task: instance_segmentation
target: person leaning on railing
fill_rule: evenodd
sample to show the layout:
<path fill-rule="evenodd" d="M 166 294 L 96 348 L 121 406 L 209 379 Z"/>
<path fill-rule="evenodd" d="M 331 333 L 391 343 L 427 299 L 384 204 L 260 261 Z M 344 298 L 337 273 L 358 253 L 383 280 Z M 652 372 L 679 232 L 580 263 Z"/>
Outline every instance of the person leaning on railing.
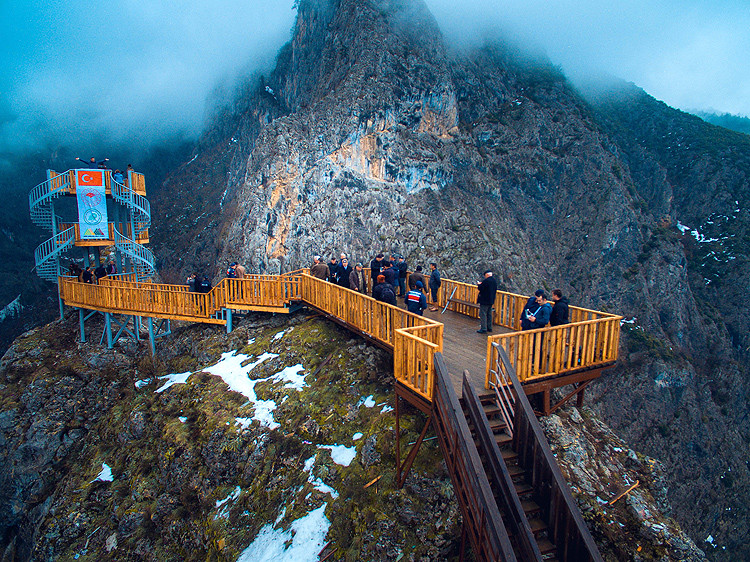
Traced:
<path fill-rule="evenodd" d="M 563 296 L 561 289 L 554 289 L 552 292 L 552 299 L 554 303 L 552 309 L 549 322 L 552 327 L 569 323 L 569 302 L 567 297 Z"/>
<path fill-rule="evenodd" d="M 534 296 L 529 299 L 522 312 L 521 321 L 522 330 L 529 330 L 542 328 L 548 324 L 552 308 L 547 299 L 546 293 L 542 290 L 537 290 Z"/>

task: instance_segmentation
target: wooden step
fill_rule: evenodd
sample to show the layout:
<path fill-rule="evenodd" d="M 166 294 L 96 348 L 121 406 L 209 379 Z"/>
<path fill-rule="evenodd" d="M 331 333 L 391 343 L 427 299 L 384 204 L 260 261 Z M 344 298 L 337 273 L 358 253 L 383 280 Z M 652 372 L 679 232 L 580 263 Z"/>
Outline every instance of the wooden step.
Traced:
<path fill-rule="evenodd" d="M 530 499 L 530 497 L 533 492 L 532 486 L 525 482 L 514 482 L 514 488 L 518 497 L 522 500 L 526 498 Z"/>
<path fill-rule="evenodd" d="M 524 480 L 526 471 L 521 467 L 517 465 L 507 466 L 511 477 L 514 482 L 521 482 Z"/>
<path fill-rule="evenodd" d="M 501 449 L 501 454 L 503 459 L 506 463 L 508 465 L 515 463 L 517 463 L 518 458 L 518 454 L 514 450 L 509 447 L 505 447 Z"/>
<path fill-rule="evenodd" d="M 534 501 L 530 499 L 526 499 L 521 501 L 522 508 L 527 517 L 530 518 L 534 515 L 541 513 L 541 507 Z"/>
<path fill-rule="evenodd" d="M 512 441 L 512 437 L 506 433 L 496 433 L 495 436 L 495 440 L 499 447 L 503 447 L 505 445 L 509 445 Z"/>
<path fill-rule="evenodd" d="M 547 531 L 548 527 L 546 523 L 539 517 L 529 519 L 529 523 L 531 530 L 535 537 L 536 537 Z"/>
<path fill-rule="evenodd" d="M 501 431 L 505 431 L 507 427 L 506 423 L 500 419 L 492 419 L 494 420 L 490 420 L 490 428 L 492 429 L 493 433 L 497 433 Z"/>
<path fill-rule="evenodd" d="M 537 540 L 537 544 L 543 556 L 556 553 L 556 547 L 547 537 Z M 544 559 L 547 560 L 546 556 Z"/>

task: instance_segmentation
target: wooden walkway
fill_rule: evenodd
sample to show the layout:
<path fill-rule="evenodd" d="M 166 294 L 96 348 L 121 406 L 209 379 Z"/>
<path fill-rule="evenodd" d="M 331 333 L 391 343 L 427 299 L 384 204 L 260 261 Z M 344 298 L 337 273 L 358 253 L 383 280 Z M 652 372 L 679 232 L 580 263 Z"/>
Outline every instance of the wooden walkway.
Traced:
<path fill-rule="evenodd" d="M 480 394 L 486 392 L 484 388 L 487 354 L 487 334 L 478 334 L 479 320 L 450 310 L 442 313 L 442 309 L 432 313 L 429 309 L 425 311 L 424 316 L 444 324 L 443 341 L 443 358 L 448 369 L 456 394 L 460 396 L 464 370 L 468 370 L 471 383 L 474 389 Z M 511 333 L 509 329 L 499 326 L 494 326 L 492 335 Z"/>

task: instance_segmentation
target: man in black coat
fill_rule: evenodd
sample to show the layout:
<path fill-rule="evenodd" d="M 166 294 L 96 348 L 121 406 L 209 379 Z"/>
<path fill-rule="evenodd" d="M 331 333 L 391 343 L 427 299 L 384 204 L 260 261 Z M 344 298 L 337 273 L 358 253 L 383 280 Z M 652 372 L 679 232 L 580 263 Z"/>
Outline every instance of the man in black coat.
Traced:
<path fill-rule="evenodd" d="M 497 289 L 497 282 L 494 277 L 491 270 L 484 271 L 484 279 L 478 283 L 478 294 L 477 301 L 480 306 L 479 312 L 480 320 L 480 329 L 476 332 L 481 333 L 492 332 L 493 320 L 493 310 Z"/>
<path fill-rule="evenodd" d="M 569 323 L 569 302 L 560 289 L 553 289 L 552 294 L 553 306 L 549 322 L 552 327 Z"/>
<path fill-rule="evenodd" d="M 349 264 L 348 260 L 345 256 L 341 261 L 338 266 L 337 273 L 337 284 L 342 287 L 349 288 L 350 282 L 350 275 L 352 272 L 352 268 Z"/>

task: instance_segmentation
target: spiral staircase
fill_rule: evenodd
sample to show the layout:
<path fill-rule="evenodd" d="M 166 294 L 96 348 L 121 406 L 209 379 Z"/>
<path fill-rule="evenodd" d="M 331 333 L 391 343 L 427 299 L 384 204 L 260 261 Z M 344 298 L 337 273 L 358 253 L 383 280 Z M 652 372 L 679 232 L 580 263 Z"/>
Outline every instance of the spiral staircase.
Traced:
<path fill-rule="evenodd" d="M 35 255 L 36 273 L 45 280 L 56 282 L 61 272 L 61 258 L 80 241 L 77 237 L 75 225 L 61 230 L 61 226 L 67 223 L 54 212 L 54 201 L 60 197 L 74 195 L 76 191 L 75 178 L 75 170 L 69 170 L 60 174 L 50 171 L 48 180 L 36 186 L 29 194 L 30 215 L 33 223 L 52 232 L 52 237 L 36 248 Z M 132 239 L 122 233 L 111 223 L 116 250 L 128 258 L 138 282 L 152 277 L 155 272 L 155 258 L 152 252 L 138 242 L 139 235 L 147 230 L 151 223 L 150 205 L 147 199 L 129 187 L 116 181 L 106 172 L 106 184 L 114 200 L 128 210 Z M 136 174 L 130 173 L 131 185 Z"/>

